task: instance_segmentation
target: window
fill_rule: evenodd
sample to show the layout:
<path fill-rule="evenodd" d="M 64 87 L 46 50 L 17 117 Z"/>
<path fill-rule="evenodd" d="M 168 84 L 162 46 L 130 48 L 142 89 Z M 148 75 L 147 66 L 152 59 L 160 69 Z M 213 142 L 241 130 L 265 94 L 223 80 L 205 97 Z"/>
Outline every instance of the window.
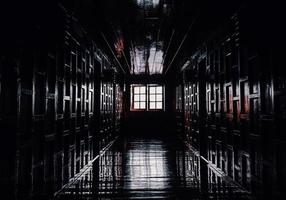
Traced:
<path fill-rule="evenodd" d="M 131 85 L 131 110 L 162 110 L 164 107 L 164 87 L 160 85 L 152 84 L 148 84 L 150 85 Z"/>
<path fill-rule="evenodd" d="M 149 86 L 149 108 L 150 110 L 157 109 L 162 109 L 163 107 L 163 87 L 161 86 Z"/>
<path fill-rule="evenodd" d="M 133 89 L 133 109 L 146 109 L 146 86 L 134 86 Z"/>

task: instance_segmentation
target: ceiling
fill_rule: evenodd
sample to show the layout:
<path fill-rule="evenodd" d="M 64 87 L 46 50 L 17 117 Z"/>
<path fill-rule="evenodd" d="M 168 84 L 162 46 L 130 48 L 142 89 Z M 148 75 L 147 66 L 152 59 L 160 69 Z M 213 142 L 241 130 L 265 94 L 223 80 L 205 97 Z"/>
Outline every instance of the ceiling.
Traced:
<path fill-rule="evenodd" d="M 285 32 L 281 24 L 285 24 L 285 12 L 282 3 L 274 3 L 252 0 L 221 0 L 217 1 L 211 0 L 44 0 L 40 1 L 36 0 L 23 1 L 19 0 L 11 0 L 1 3 L 0 19 L 3 29 L 1 33 L 1 48 L 5 51 L 15 45 L 23 44 L 29 47 L 31 44 L 44 45 L 38 31 L 45 33 L 47 45 L 56 39 L 61 39 L 58 35 L 62 33 L 62 23 L 58 23 L 62 18 L 58 11 L 58 3 L 62 4 L 70 14 L 76 17 L 89 35 L 110 59 L 113 64 L 124 73 L 128 75 L 172 75 L 188 61 L 191 56 L 208 36 L 218 31 L 218 27 L 231 17 L 235 11 L 242 10 L 244 17 L 244 27 L 248 34 L 245 42 L 259 48 L 266 48 L 271 47 L 284 48 Z M 140 77 L 133 76 L 135 80 Z"/>
<path fill-rule="evenodd" d="M 137 75 L 145 75 L 166 74 L 174 70 L 185 62 L 197 46 L 214 27 L 223 20 L 227 18 L 238 7 L 238 3 L 230 2 L 226 0 L 222 0 L 218 2 L 203 0 L 198 1 L 190 0 L 92 0 L 80 1 L 74 0 L 73 4 L 69 1 L 63 0 L 63 4 L 68 4 L 80 20 L 83 25 L 93 36 L 99 46 L 108 54 L 115 64 L 120 66 L 126 74 Z"/>

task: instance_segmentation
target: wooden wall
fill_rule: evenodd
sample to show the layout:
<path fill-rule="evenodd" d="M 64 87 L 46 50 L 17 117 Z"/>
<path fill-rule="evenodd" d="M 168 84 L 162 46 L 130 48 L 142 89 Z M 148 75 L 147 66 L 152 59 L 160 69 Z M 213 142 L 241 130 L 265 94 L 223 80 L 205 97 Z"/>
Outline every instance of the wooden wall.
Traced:
<path fill-rule="evenodd" d="M 249 22 L 243 10 L 234 15 L 224 24 L 212 33 L 198 49 L 189 57 L 189 65 L 179 73 L 176 91 L 176 105 L 177 127 L 178 132 L 183 134 L 186 140 L 207 160 L 209 164 L 215 167 L 223 174 L 230 177 L 246 189 L 250 191 L 261 195 L 266 193 L 277 196 L 282 195 L 285 184 L 285 159 L 282 155 L 285 150 L 285 137 L 282 133 L 285 122 L 285 89 L 284 85 L 285 75 L 281 70 L 283 63 L 279 49 L 267 43 L 265 35 L 274 38 L 275 34 L 262 33 L 252 26 L 253 21 Z M 260 38 L 252 38 L 257 34 Z"/>
<path fill-rule="evenodd" d="M 122 110 L 122 83 L 116 68 L 105 55 L 88 36 L 74 16 L 63 9 L 58 7 L 56 14 L 57 21 L 52 25 L 43 21 L 34 24 L 34 28 L 23 37 L 19 43 L 11 44 L 10 48 L 1 49 L 0 68 L 0 98 L 1 166 L 1 185 L 8 193 L 7 199 L 28 199 L 39 195 L 45 199 L 61 188 L 67 183 L 98 155 L 99 151 L 113 139 L 120 130 Z M 51 32 L 46 29 L 55 28 Z"/>

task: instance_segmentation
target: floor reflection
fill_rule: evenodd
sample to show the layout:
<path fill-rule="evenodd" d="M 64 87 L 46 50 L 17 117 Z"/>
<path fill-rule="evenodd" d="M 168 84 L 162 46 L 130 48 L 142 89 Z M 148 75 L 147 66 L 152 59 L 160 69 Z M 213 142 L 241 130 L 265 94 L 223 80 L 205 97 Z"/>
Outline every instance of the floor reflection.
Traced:
<path fill-rule="evenodd" d="M 120 139 L 108 150 L 87 170 L 80 176 L 78 180 L 68 186 L 57 195 L 57 199 L 250 199 L 249 194 L 206 164 L 195 152 L 186 149 L 184 145 L 180 140 L 173 138 L 168 140 L 149 138 L 129 138 L 127 139 Z"/>
<path fill-rule="evenodd" d="M 170 170 L 168 166 L 168 162 L 166 158 L 167 157 L 165 148 L 162 141 L 158 141 L 154 140 L 150 141 L 142 140 L 138 141 L 130 142 L 128 151 L 126 152 L 125 169 L 125 182 L 124 189 L 135 190 L 144 189 L 151 190 L 160 189 L 164 189 L 168 187 L 168 182 L 170 182 Z"/>

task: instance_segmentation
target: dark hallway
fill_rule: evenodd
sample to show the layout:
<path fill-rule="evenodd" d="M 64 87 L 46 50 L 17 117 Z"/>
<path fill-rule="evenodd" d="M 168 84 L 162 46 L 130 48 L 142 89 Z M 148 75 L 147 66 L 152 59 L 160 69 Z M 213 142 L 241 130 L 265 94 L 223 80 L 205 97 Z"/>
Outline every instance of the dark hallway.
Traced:
<path fill-rule="evenodd" d="M 244 189 L 233 181 L 223 176 L 205 162 L 201 160 L 197 153 L 187 148 L 183 142 L 177 138 L 147 137 L 122 138 L 117 141 L 102 154 L 97 161 L 92 164 L 86 171 L 69 185 L 59 192 L 56 199 L 100 199 L 250 199 L 250 194 Z M 210 176 L 206 175 L 209 170 Z"/>
<path fill-rule="evenodd" d="M 286 51 L 285 10 L 280 2 L 271 2 L 240 0 L 77 0 L 9 0 L 0 3 L 0 183 L 2 190 L 0 198 L 6 200 L 135 199 L 252 199 L 286 199 L 286 138 L 285 134 L 286 114 L 286 76 L 284 55 Z"/>

